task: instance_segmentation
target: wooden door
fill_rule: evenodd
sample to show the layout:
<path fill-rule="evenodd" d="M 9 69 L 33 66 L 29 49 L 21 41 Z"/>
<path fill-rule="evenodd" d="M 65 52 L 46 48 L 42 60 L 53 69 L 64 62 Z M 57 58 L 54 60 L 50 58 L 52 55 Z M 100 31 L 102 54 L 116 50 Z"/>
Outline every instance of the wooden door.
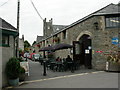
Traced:
<path fill-rule="evenodd" d="M 79 63 L 80 64 L 84 64 L 84 59 L 83 61 L 84 57 L 83 56 L 82 43 L 81 43 L 78 41 L 73 41 L 73 57 L 74 61 Z"/>

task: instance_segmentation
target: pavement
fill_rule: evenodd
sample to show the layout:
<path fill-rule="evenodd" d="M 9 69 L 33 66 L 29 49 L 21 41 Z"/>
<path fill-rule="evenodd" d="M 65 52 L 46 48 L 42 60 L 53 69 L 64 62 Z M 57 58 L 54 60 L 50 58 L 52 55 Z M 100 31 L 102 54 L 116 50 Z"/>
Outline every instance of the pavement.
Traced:
<path fill-rule="evenodd" d="M 86 73 L 87 71 L 87 73 L 96 71 L 97 70 L 90 69 L 86 69 L 82 67 L 80 68 L 82 69 L 77 70 L 76 69 L 74 73 L 73 73 L 70 71 L 69 70 L 65 72 L 59 72 L 57 71 L 53 72 L 55 71 L 48 69 L 47 71 L 46 69 L 46 74 L 48 75 L 44 76 L 43 75 L 43 71 L 44 71 L 43 67 L 44 66 L 39 63 L 40 62 L 35 62 L 30 60 L 29 61 L 28 60 L 30 69 L 29 73 L 30 71 L 30 76 L 26 77 L 26 79 L 24 80 L 28 81 L 42 79 L 55 77 L 69 75 L 77 74 L 82 73 Z"/>
<path fill-rule="evenodd" d="M 43 76 L 43 65 L 42 65 L 38 62 L 33 62 L 35 61 L 28 60 L 30 69 L 30 76 L 27 76 L 25 80 L 25 81 L 20 83 L 19 86 L 13 87 L 6 87 L 10 89 L 11 88 L 82 88 L 86 87 L 88 88 L 93 87 L 91 88 L 95 87 L 99 88 L 101 87 L 105 88 L 109 87 L 114 88 L 118 87 L 117 82 L 118 84 L 118 74 L 114 73 L 110 73 L 110 74 L 107 72 L 101 71 L 97 71 L 93 69 L 86 69 L 82 67 L 78 70 L 74 70 L 76 71 L 73 73 L 70 72 L 72 71 L 60 72 L 55 72 L 51 70 L 47 70 L 47 75 L 45 76 Z M 107 80 L 109 83 L 104 84 Z M 91 85 L 86 86 L 86 84 L 90 83 L 89 84 Z M 95 82 L 98 81 L 98 83 Z M 110 82 L 111 81 L 113 82 Z"/>

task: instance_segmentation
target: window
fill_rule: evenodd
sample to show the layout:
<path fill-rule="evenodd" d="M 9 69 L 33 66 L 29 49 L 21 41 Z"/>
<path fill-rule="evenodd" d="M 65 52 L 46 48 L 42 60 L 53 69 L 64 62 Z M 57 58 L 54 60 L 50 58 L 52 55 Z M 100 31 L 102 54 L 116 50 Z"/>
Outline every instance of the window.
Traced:
<path fill-rule="evenodd" d="M 50 42 L 46 41 L 47 44 Z"/>
<path fill-rule="evenodd" d="M 105 19 L 106 25 L 107 28 L 111 28 L 111 27 L 115 28 L 120 27 L 120 16 L 110 16 L 112 17 L 109 16 L 108 18 L 108 15 Z"/>
<path fill-rule="evenodd" d="M 45 46 L 45 41 L 43 41 L 43 46 Z"/>
<path fill-rule="evenodd" d="M 58 28 L 55 30 L 58 31 L 60 29 Z"/>
<path fill-rule="evenodd" d="M 95 22 L 94 24 L 95 30 L 99 30 L 98 23 L 99 22 Z"/>
<path fill-rule="evenodd" d="M 48 26 L 48 29 L 50 29 L 50 26 Z"/>
<path fill-rule="evenodd" d="M 2 46 L 9 46 L 9 36 L 6 35 L 2 35 Z"/>
<path fill-rule="evenodd" d="M 63 31 L 63 39 L 66 39 L 66 31 Z"/>

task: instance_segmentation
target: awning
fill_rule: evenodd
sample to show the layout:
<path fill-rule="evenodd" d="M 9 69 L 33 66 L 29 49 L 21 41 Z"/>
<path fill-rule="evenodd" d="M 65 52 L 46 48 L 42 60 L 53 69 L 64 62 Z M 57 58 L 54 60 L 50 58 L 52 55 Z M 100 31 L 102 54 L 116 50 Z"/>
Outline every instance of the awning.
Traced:
<path fill-rule="evenodd" d="M 42 51 L 54 51 L 64 49 L 73 48 L 73 45 L 62 43 L 61 44 L 57 44 L 53 46 L 51 46 L 45 47 L 40 49 L 39 52 Z"/>
<path fill-rule="evenodd" d="M 48 47 L 41 48 L 39 51 L 39 52 L 42 51 L 54 51 L 54 48 L 52 46 L 48 46 Z"/>
<path fill-rule="evenodd" d="M 64 49 L 72 48 L 73 46 L 73 45 L 62 43 L 61 44 L 57 44 L 53 46 L 54 50 L 54 51 Z"/>

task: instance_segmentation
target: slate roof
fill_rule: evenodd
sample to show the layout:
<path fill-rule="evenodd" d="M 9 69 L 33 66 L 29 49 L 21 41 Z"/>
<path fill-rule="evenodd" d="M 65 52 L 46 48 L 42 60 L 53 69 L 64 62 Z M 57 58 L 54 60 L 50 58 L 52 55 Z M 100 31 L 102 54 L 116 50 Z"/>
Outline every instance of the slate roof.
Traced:
<path fill-rule="evenodd" d="M 37 36 L 36 43 L 40 42 L 43 38 L 44 40 L 44 36 Z"/>
<path fill-rule="evenodd" d="M 120 6 L 117 5 L 119 4 L 111 4 L 113 3 L 110 4 L 107 6 L 101 9 L 94 14 L 95 15 L 100 15 L 111 14 L 115 14 L 120 13 L 120 9 L 119 11 Z"/>
<path fill-rule="evenodd" d="M 53 31 L 55 32 L 59 32 L 57 31 L 61 30 L 67 26 L 63 25 L 53 25 Z"/>
<path fill-rule="evenodd" d="M 17 31 L 17 29 L 9 23 L 4 20 L 5 19 L 0 18 L 0 28 L 3 29 L 15 31 Z"/>
<path fill-rule="evenodd" d="M 99 10 L 92 13 L 87 16 L 86 16 L 81 19 L 80 19 L 77 21 L 71 24 L 59 31 L 59 32 L 55 33 L 56 34 L 60 33 L 62 31 L 63 31 L 81 22 L 93 16 L 99 15 L 103 16 L 102 15 L 117 14 L 120 14 L 120 10 L 119 7 L 120 9 L 120 4 L 114 4 L 112 3 L 100 9 Z"/>
<path fill-rule="evenodd" d="M 120 6 L 120 2 L 119 4 L 114 4 L 112 3 L 100 9 L 99 10 L 92 13 L 86 16 L 81 19 L 80 19 L 77 21 L 65 27 L 57 32 L 56 31 L 53 35 L 46 38 L 44 38 L 44 40 L 49 38 L 52 37 L 52 36 L 57 34 L 63 31 L 68 29 L 69 28 L 74 26 L 75 25 L 80 23 L 89 18 L 93 16 L 102 15 L 100 16 L 104 15 L 115 14 L 120 14 L 120 8 L 119 10 Z"/>

